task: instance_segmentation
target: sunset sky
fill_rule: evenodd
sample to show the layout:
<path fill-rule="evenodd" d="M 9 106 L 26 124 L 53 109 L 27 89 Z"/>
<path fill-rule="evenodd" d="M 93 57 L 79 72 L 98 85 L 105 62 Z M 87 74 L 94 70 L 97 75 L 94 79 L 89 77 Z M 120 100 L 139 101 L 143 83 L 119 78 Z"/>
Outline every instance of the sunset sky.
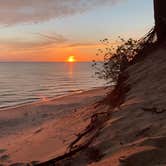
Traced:
<path fill-rule="evenodd" d="M 114 44 L 118 36 L 126 38 L 130 37 L 137 38 L 141 37 L 144 34 L 154 25 L 153 14 L 153 0 L 0 0 L 0 61 L 66 61 L 69 56 L 75 56 L 76 61 L 90 61 L 96 58 L 96 50 L 101 47 L 99 40 L 106 38 L 109 38 Z"/>

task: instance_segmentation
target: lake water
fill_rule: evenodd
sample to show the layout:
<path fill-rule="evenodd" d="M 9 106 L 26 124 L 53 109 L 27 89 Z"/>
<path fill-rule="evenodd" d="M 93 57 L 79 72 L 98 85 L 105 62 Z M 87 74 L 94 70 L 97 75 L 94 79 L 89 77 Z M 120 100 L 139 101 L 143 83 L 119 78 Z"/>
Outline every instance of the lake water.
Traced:
<path fill-rule="evenodd" d="M 82 91 L 87 90 L 105 85 L 105 82 L 102 80 L 98 80 L 94 75 L 94 71 L 92 68 L 91 63 L 29 63 L 7 63 L 0 63 L 0 110 L 9 107 L 16 106 L 21 104 L 30 103 L 35 101 L 46 100 L 56 97 L 70 94 L 71 93 L 81 92 Z"/>

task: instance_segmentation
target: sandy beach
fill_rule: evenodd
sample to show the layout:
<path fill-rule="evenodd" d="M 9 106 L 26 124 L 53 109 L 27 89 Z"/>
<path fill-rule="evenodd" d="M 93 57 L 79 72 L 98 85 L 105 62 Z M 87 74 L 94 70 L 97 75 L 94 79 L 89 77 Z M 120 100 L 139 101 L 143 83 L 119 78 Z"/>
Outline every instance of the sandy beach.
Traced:
<path fill-rule="evenodd" d="M 91 116 L 94 112 L 94 108 L 97 102 L 101 100 L 106 95 L 109 90 L 108 88 L 100 88 L 91 90 L 76 94 L 74 94 L 56 99 L 48 101 L 46 101 L 30 104 L 23 106 L 0 111 L 0 164 L 6 165 L 10 165 L 16 163 L 34 163 L 46 161 L 52 158 L 54 158 L 65 153 L 70 142 L 74 140 L 79 132 L 83 130 L 88 124 Z"/>

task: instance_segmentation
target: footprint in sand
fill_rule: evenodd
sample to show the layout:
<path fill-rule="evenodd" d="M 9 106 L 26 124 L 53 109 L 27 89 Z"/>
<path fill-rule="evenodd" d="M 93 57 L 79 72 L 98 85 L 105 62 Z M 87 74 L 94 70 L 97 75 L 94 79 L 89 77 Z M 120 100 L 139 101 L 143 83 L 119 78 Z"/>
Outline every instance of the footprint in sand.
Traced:
<path fill-rule="evenodd" d="M 10 157 L 8 156 L 10 155 L 4 155 L 0 156 L 0 161 L 3 162 L 8 161 Z"/>
<path fill-rule="evenodd" d="M 6 152 L 6 149 L 0 149 L 0 154 Z"/>

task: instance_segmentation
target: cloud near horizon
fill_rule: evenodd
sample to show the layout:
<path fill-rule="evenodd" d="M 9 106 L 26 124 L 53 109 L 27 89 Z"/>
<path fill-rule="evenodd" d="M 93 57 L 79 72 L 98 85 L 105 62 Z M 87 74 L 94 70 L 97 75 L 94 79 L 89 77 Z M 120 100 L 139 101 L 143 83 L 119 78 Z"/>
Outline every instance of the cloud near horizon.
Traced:
<path fill-rule="evenodd" d="M 17 49 L 22 50 L 37 49 L 41 48 L 39 49 L 50 47 L 53 45 L 54 45 L 54 47 L 65 44 L 66 43 L 70 40 L 66 38 L 63 35 L 55 33 L 49 34 L 36 33 L 32 33 L 34 37 L 29 39 L 27 38 L 22 37 L 15 39 L 17 38 L 1 38 L 0 40 L 0 44 L 1 48 L 2 46 L 9 49 Z"/>
<path fill-rule="evenodd" d="M 51 48 L 49 47 L 58 48 L 74 48 L 89 47 L 93 47 L 99 44 L 95 43 L 85 42 L 79 42 L 73 41 L 73 40 L 66 37 L 60 34 L 54 33 L 48 33 L 50 34 L 44 33 L 32 33 L 31 36 L 32 34 L 34 38 L 30 39 L 30 40 L 26 38 L 20 37 L 22 38 L 1 38 L 0 40 L 0 44 L 1 48 L 2 46 L 6 48 L 15 49 L 25 50 L 34 49 Z"/>
<path fill-rule="evenodd" d="M 84 0 L 34 0 L 0 0 L 0 24 L 3 25 L 13 25 L 23 23 L 36 23 L 50 20 L 50 19 L 68 16 L 80 13 L 91 10 L 99 6 L 110 6 L 114 5 L 118 2 L 123 1 L 125 0 L 88 0 L 90 1 Z"/>

